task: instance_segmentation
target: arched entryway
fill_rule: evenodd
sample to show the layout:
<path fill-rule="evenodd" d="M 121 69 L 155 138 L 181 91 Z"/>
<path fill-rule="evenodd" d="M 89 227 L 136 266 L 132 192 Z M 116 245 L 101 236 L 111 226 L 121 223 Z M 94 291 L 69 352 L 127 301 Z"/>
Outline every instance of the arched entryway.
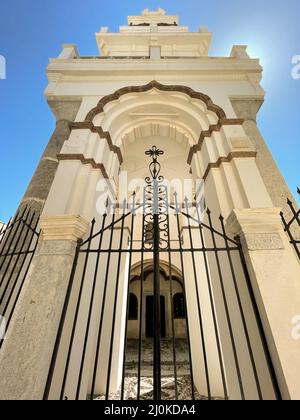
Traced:
<path fill-rule="evenodd" d="M 137 176 L 143 178 L 148 175 L 145 151 L 155 143 L 167 153 L 162 161 L 166 178 L 170 180 L 175 173 L 181 181 L 203 175 L 208 192 L 206 198 L 212 211 L 207 211 L 205 223 L 189 214 L 195 211 L 194 202 L 184 203 L 175 199 L 165 206 L 166 214 L 156 212 L 158 196 L 153 194 L 151 203 L 144 199 L 144 204 L 152 215 L 152 221 L 157 234 L 150 237 L 145 227 L 149 222 L 147 214 L 135 211 L 141 201 L 134 196 L 132 205 L 125 200 L 124 214 L 120 219 L 115 211 L 105 217 L 97 214 L 89 236 L 78 249 L 79 261 L 74 276 L 79 273 L 78 282 L 92 279 L 87 287 L 81 289 L 75 281 L 75 301 L 77 288 L 84 291 L 82 300 L 80 292 L 68 350 L 70 356 L 65 364 L 65 378 L 77 373 L 75 367 L 83 367 L 71 384 L 63 382 L 60 391 L 62 396 L 94 395 L 105 394 L 107 399 L 117 397 L 114 393 L 131 398 L 131 393 L 124 394 L 127 378 L 139 387 L 152 381 L 152 389 L 161 399 L 161 390 L 156 384 L 164 385 L 156 373 L 163 375 L 169 361 L 165 354 L 173 356 L 172 365 L 173 394 L 178 399 L 177 379 L 182 378 L 181 389 L 186 387 L 187 380 L 191 390 L 189 397 L 194 399 L 198 391 L 200 398 L 274 398 L 271 374 L 261 348 L 253 350 L 253 342 L 260 342 L 260 331 L 255 319 L 255 310 L 250 313 L 252 295 L 249 290 L 239 242 L 227 236 L 223 218 L 217 220 L 221 208 L 214 177 L 207 178 L 213 168 L 221 176 L 219 169 L 224 163 L 230 165 L 235 155 L 223 156 L 233 147 L 228 138 L 229 130 L 221 130 L 222 124 L 231 125 L 229 121 L 221 121 L 220 115 L 203 100 L 176 89 L 165 90 L 152 85 L 147 91 L 130 92 L 114 97 L 111 104 L 106 103 L 80 128 L 90 130 L 87 137 L 89 148 L 102 163 L 80 157 L 80 161 L 84 163 L 78 194 L 68 205 L 68 211 L 75 212 L 78 197 L 83 196 L 86 189 L 94 194 L 98 173 L 89 174 L 85 167 L 92 162 L 92 169 L 107 169 L 107 175 L 117 184 L 120 170 L 126 169 L 130 181 Z M 164 328 L 157 323 L 156 345 L 151 349 L 151 318 L 152 296 L 156 297 L 156 315 L 158 306 L 164 314 Z M 84 141 L 71 135 L 68 151 L 71 160 L 78 160 L 78 155 L 71 154 L 73 145 L 77 152 Z M 177 360 L 178 339 L 187 336 L 188 348 L 183 349 L 184 357 Z M 183 325 L 182 296 L 183 290 L 186 298 L 186 330 L 176 329 L 176 324 Z M 198 157 L 191 166 L 183 157 L 188 157 L 191 147 Z M 238 179 L 237 169 L 227 174 L 226 183 Z M 227 196 L 224 200 L 226 216 L 232 205 Z M 152 173 L 149 182 L 154 190 L 157 180 Z M 129 317 L 126 316 L 127 288 L 129 293 Z M 95 201 L 87 200 L 84 211 L 93 206 Z M 99 142 L 98 134 L 114 142 Z M 161 355 L 161 363 L 155 363 L 155 351 Z M 160 285 L 160 292 L 154 293 L 153 283 Z M 244 299 L 247 306 L 247 320 L 244 315 Z M 249 331 L 255 331 L 253 340 L 249 340 Z M 134 394 L 138 400 L 141 395 L 140 388 Z M 237 201 L 244 208 L 244 197 Z M 126 344 L 128 340 L 132 343 L 133 352 Z M 220 178 L 217 187 L 224 184 Z M 90 303 L 83 306 L 84 298 Z M 61 329 L 69 326 L 62 322 Z M 255 359 L 262 361 L 257 367 Z M 238 128 L 233 135 L 240 134 Z M 74 347 L 76 339 L 80 345 Z M 243 158 L 249 156 L 243 151 Z M 164 218 L 162 232 L 160 225 Z M 169 262 L 176 261 L 176 267 Z"/>
<path fill-rule="evenodd" d="M 140 333 L 140 328 L 142 328 L 141 334 L 143 339 L 148 340 L 153 338 L 153 269 L 152 262 L 149 262 L 141 273 L 141 264 L 136 264 L 132 271 L 130 285 L 130 295 L 128 325 L 128 340 L 135 340 L 139 339 Z M 162 263 L 160 270 L 161 309 L 161 337 L 167 340 L 171 340 L 173 336 L 177 339 L 186 339 L 186 323 L 184 295 L 183 290 L 182 277 L 178 269 L 172 268 L 171 279 L 166 270 L 166 263 Z M 143 277 L 143 296 L 141 296 L 141 283 Z"/>

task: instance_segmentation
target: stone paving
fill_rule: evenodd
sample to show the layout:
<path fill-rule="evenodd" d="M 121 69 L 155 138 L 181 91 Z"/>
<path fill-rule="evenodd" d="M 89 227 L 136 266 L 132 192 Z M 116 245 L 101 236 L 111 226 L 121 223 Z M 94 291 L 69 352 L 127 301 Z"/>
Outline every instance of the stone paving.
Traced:
<path fill-rule="evenodd" d="M 186 340 L 176 340 L 176 350 L 177 388 L 178 396 L 176 399 L 175 388 L 175 375 L 173 353 L 173 344 L 171 340 L 162 340 L 161 346 L 162 374 L 162 400 L 192 400 L 192 389 L 191 384 L 188 345 Z M 126 355 L 125 393 L 124 400 L 137 400 L 138 366 L 138 341 L 130 340 L 127 345 Z M 141 371 L 141 391 L 140 400 L 153 400 L 153 343 L 149 340 L 144 340 L 142 346 Z M 121 400 L 121 391 L 110 395 L 109 400 Z M 194 400 L 207 400 L 207 396 L 200 396 L 195 389 Z M 100 396 L 95 400 L 104 400 L 105 396 Z"/>

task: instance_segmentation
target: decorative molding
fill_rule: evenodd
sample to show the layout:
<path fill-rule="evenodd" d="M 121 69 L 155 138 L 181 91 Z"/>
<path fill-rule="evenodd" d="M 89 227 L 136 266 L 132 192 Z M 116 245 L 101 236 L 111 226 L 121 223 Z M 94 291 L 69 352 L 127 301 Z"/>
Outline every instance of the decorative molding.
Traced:
<path fill-rule="evenodd" d="M 218 169 L 224 163 L 229 163 L 235 158 L 256 158 L 258 152 L 254 151 L 240 151 L 238 152 L 232 152 L 226 157 L 220 157 L 217 162 L 209 164 L 203 176 L 203 179 L 206 180 L 211 169 Z"/>
<path fill-rule="evenodd" d="M 211 125 L 208 130 L 204 131 L 201 132 L 199 140 L 197 145 L 192 146 L 190 150 L 187 163 L 191 166 L 192 159 L 194 154 L 200 151 L 201 151 L 205 138 L 210 138 L 214 131 L 215 132 L 219 132 L 223 126 L 234 125 L 243 125 L 244 121 L 243 119 L 235 119 L 221 118 L 218 123 L 214 125 Z"/>
<path fill-rule="evenodd" d="M 84 165 L 91 165 L 93 169 L 97 169 L 101 171 L 102 174 L 105 179 L 108 179 L 109 177 L 105 168 L 103 164 L 101 163 L 96 163 L 94 159 L 92 158 L 85 158 L 84 155 L 80 154 L 58 154 L 57 157 L 59 161 L 75 161 L 73 160 L 79 161 Z"/>
<path fill-rule="evenodd" d="M 111 102 L 119 99 L 123 96 L 130 93 L 143 93 L 155 89 L 165 92 L 178 92 L 186 94 L 194 99 L 198 99 L 205 103 L 209 111 L 215 112 L 219 119 L 226 119 L 226 115 L 223 109 L 217 105 L 213 103 L 210 97 L 202 93 L 194 91 L 193 89 L 186 86 L 178 85 L 163 85 L 156 81 L 152 81 L 148 84 L 143 86 L 130 86 L 122 88 L 118 90 L 114 93 L 106 96 L 101 99 L 95 108 L 92 109 L 87 115 L 85 119 L 86 122 L 92 122 L 96 115 L 104 112 L 104 106 Z"/>
<path fill-rule="evenodd" d="M 45 241 L 53 241 L 62 240 L 66 241 L 71 240 L 76 242 L 79 240 L 83 239 L 87 232 L 90 225 L 83 217 L 79 216 L 72 215 L 52 216 L 42 215 L 40 220 L 40 224 L 42 233 L 42 239 Z"/>
<path fill-rule="evenodd" d="M 113 196 L 115 196 L 115 189 L 112 181 L 109 177 L 104 165 L 101 163 L 96 163 L 94 159 L 92 158 L 85 158 L 84 155 L 80 154 L 61 154 L 57 156 L 59 161 L 79 161 L 84 165 L 91 165 L 93 169 L 96 169 L 101 171 L 103 178 L 107 180 L 108 186 Z"/>
<path fill-rule="evenodd" d="M 48 97 L 47 101 L 55 117 L 57 122 L 65 121 L 70 122 L 74 121 L 77 115 L 80 108 L 82 102 L 82 98 L 75 98 L 71 100 L 69 99 L 62 99 L 54 97 Z"/>
<path fill-rule="evenodd" d="M 40 160 L 53 162 L 57 163 L 58 161 L 59 160 L 54 158 L 48 157 L 42 157 L 42 159 Z"/>
<path fill-rule="evenodd" d="M 250 121 L 254 121 L 256 124 L 257 115 L 264 102 L 264 98 L 250 97 L 237 97 L 231 96 L 230 99 L 233 108 L 237 117 L 239 118 L 243 118 L 244 122 L 250 120 Z"/>
<path fill-rule="evenodd" d="M 210 97 L 202 93 L 198 92 L 186 86 L 178 85 L 164 85 L 156 81 L 152 81 L 146 85 L 140 86 L 130 86 L 122 88 L 113 93 L 102 98 L 97 105 L 87 115 L 84 122 L 76 122 L 70 123 L 70 129 L 88 129 L 92 132 L 97 133 L 102 138 L 107 140 L 110 150 L 117 154 L 121 166 L 123 162 L 123 157 L 120 148 L 114 145 L 109 132 L 103 130 L 102 127 L 96 127 L 93 123 L 94 118 L 99 114 L 103 113 L 106 105 L 111 102 L 119 99 L 123 96 L 130 93 L 143 93 L 156 89 L 165 92 L 178 92 L 183 93 L 189 96 L 193 99 L 197 99 L 205 103 L 207 107 L 207 109 L 215 113 L 219 119 L 218 123 L 210 126 L 208 130 L 201 132 L 199 139 L 198 144 L 191 147 L 188 157 L 187 163 L 191 166 L 192 159 L 194 154 L 201 150 L 204 140 L 209 137 L 215 132 L 219 132 L 223 126 L 230 125 L 242 125 L 245 121 L 242 119 L 228 119 L 224 110 L 213 102 Z"/>
<path fill-rule="evenodd" d="M 102 127 L 97 127 L 91 122 L 86 121 L 84 122 L 74 122 L 69 124 L 71 130 L 76 129 L 87 129 L 94 133 L 97 133 L 101 139 L 106 139 L 110 150 L 118 155 L 118 160 L 119 158 L 120 166 L 123 162 L 123 157 L 120 148 L 116 146 L 114 146 L 109 132 L 105 131 L 103 131 Z"/>
<path fill-rule="evenodd" d="M 280 217 L 281 208 L 273 207 L 275 208 L 247 209 L 237 209 L 233 210 L 227 220 L 227 225 L 229 229 L 233 235 L 250 234 L 275 234 L 283 231 L 282 224 Z"/>

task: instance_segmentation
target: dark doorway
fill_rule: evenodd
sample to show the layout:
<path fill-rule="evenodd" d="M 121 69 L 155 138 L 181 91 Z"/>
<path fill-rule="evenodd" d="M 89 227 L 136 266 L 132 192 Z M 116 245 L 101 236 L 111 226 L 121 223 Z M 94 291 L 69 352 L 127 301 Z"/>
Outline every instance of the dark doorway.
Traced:
<path fill-rule="evenodd" d="M 153 324 L 154 314 L 153 316 L 154 302 L 154 297 L 152 296 L 147 296 L 146 299 L 146 337 L 149 338 L 153 338 L 154 334 Z M 165 297 L 161 296 L 160 298 L 161 304 L 161 337 L 164 338 L 166 337 L 166 312 Z"/>
<path fill-rule="evenodd" d="M 129 300 L 129 320 L 138 320 L 138 300 L 136 296 L 132 293 L 130 293 Z"/>

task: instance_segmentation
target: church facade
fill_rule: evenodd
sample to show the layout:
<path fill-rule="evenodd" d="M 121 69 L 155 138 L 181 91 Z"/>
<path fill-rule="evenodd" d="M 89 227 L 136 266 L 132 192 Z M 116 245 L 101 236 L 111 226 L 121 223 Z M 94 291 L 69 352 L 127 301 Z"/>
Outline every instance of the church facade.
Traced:
<path fill-rule="evenodd" d="M 64 45 L 58 58 L 50 60 L 47 72 L 49 83 L 44 93 L 57 121 L 56 127 L 23 199 L 13 225 L 0 244 L 5 251 L 0 261 L 1 285 L 4 291 L 0 298 L 1 315 L 9 314 L 9 327 L 0 348 L 0 399 L 51 399 L 49 400 L 124 399 L 242 399 L 300 399 L 300 342 L 292 334 L 293 320 L 300 312 L 300 272 L 299 257 L 284 229 L 280 213 L 300 218 L 295 201 L 276 165 L 256 123 L 256 116 L 264 101 L 265 92 L 260 84 L 263 70 L 258 60 L 249 57 L 246 46 L 234 45 L 229 57 L 209 57 L 212 34 L 204 27 L 194 34 L 179 23 L 179 16 L 170 16 L 162 9 L 153 12 L 145 9 L 140 16 L 129 16 L 127 25 L 114 34 L 104 27 L 96 35 L 99 57 L 80 57 L 75 45 Z M 17 237 L 20 223 L 31 230 Z M 22 260 L 23 248 L 28 242 L 28 259 Z M 290 233 L 299 240 L 297 226 Z"/>

